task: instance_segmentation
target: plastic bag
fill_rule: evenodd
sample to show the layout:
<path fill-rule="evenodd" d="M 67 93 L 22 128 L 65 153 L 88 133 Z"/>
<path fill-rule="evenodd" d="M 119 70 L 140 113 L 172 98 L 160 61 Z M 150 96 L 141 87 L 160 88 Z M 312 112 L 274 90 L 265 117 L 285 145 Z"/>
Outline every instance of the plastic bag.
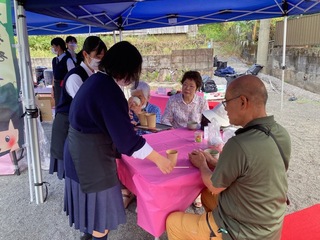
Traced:
<path fill-rule="evenodd" d="M 39 144 L 40 153 L 41 167 L 44 170 L 49 170 L 50 162 L 50 144 L 46 136 L 43 128 L 40 121 L 40 118 L 37 118 Z"/>
<path fill-rule="evenodd" d="M 233 127 L 229 127 L 224 129 L 222 139 L 225 144 L 231 137 L 235 136 L 235 134 L 236 128 Z"/>
<path fill-rule="evenodd" d="M 217 92 L 217 87 L 215 81 L 208 76 L 206 75 L 202 77 L 202 84 L 201 91 L 206 93 Z"/>
<path fill-rule="evenodd" d="M 220 126 L 215 118 L 212 118 L 209 124 L 208 125 L 208 145 L 211 146 L 219 147 L 223 142 L 221 136 L 220 130 Z"/>

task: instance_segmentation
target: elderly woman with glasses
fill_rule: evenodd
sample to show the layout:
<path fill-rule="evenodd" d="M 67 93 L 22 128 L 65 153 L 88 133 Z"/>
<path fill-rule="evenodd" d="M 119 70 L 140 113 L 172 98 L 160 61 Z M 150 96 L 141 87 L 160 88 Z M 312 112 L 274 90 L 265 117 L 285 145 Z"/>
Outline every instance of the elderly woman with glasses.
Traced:
<path fill-rule="evenodd" d="M 183 76 L 181 81 L 182 85 L 182 89 L 181 93 L 176 94 L 170 97 L 167 104 L 163 115 L 161 121 L 164 124 L 170 125 L 174 128 L 186 128 L 189 121 L 195 121 L 200 123 L 202 114 L 202 112 L 209 109 L 207 101 L 203 97 L 196 94 L 196 93 L 200 88 L 202 84 L 202 79 L 200 73 L 196 71 L 187 71 Z"/>

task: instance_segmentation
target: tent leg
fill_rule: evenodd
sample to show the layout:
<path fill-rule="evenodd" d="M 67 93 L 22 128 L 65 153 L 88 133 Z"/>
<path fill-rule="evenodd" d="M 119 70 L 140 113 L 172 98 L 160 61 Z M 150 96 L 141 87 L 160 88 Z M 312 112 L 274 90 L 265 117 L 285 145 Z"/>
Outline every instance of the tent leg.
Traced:
<path fill-rule="evenodd" d="M 33 165 L 33 173 L 35 196 L 37 204 L 44 202 L 43 191 L 43 187 L 41 167 L 39 145 L 39 139 L 38 135 L 37 124 L 38 110 L 35 104 L 34 92 L 32 76 L 31 71 L 31 63 L 28 38 L 26 21 L 25 12 L 22 1 L 14 0 L 14 7 L 16 14 L 16 27 L 19 45 L 20 45 L 19 60 L 21 71 L 21 82 L 24 106 L 26 110 L 26 120 L 27 124 L 26 133 L 26 142 L 31 153 L 26 156 L 31 157 Z M 31 168 L 30 164 L 28 167 Z"/>
<path fill-rule="evenodd" d="M 121 28 L 119 31 L 119 41 L 123 41 L 123 34 Z"/>
<path fill-rule="evenodd" d="M 284 19 L 284 23 L 283 40 L 283 49 L 282 64 L 281 68 L 282 68 L 281 87 L 281 110 L 283 109 L 283 105 L 284 91 L 284 83 L 285 71 L 286 65 L 285 67 L 286 51 L 286 46 L 287 28 L 287 16 L 285 16 Z"/>
<path fill-rule="evenodd" d="M 113 38 L 114 44 L 117 43 L 116 37 L 116 33 L 114 29 L 113 34 Z"/>
<path fill-rule="evenodd" d="M 11 150 L 10 155 L 11 159 L 14 165 L 15 170 L 14 174 L 19 175 L 20 175 L 20 171 L 18 163 L 18 159 L 16 154 L 16 150 L 12 151 Z"/>

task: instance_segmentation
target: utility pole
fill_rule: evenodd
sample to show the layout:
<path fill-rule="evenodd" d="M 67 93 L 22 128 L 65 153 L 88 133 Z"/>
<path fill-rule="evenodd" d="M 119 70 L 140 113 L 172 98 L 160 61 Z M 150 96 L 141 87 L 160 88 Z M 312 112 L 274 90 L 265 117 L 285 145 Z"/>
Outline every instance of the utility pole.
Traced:
<path fill-rule="evenodd" d="M 271 20 L 269 19 L 262 19 L 264 20 L 260 20 L 260 24 L 258 42 L 257 59 L 257 63 L 265 67 L 262 70 L 263 73 L 267 73 L 268 71 L 267 67 L 268 59 L 268 50 L 270 34 L 270 24 Z"/>

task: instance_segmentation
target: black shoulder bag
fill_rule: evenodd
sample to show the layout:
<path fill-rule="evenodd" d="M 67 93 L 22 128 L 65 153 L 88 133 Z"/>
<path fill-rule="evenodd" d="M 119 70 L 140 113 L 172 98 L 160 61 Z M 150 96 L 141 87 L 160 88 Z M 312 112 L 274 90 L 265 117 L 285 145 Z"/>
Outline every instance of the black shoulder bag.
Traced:
<path fill-rule="evenodd" d="M 285 159 L 283 151 L 279 144 L 277 140 L 271 132 L 270 129 L 268 129 L 264 127 L 261 125 L 255 125 L 244 128 L 239 129 L 234 133 L 237 135 L 248 131 L 252 129 L 256 129 L 261 131 L 265 133 L 267 136 L 271 136 L 274 141 L 276 144 L 282 157 L 285 168 L 287 171 L 288 167 L 286 163 L 285 164 Z M 207 224 L 210 230 L 210 239 L 211 239 L 216 236 L 209 223 L 208 217 L 208 213 L 207 212 L 206 218 Z M 228 234 L 228 231 L 226 229 L 220 228 L 218 230 L 219 234 L 221 232 L 227 234 Z M 287 195 L 287 199 L 286 202 L 288 206 L 291 203 Z"/>
<path fill-rule="evenodd" d="M 255 125 L 244 128 L 239 129 L 234 133 L 237 135 L 248 131 L 252 129 L 256 129 L 261 131 L 265 133 L 267 136 L 271 136 L 274 141 L 276 144 L 278 148 L 284 163 L 286 171 L 288 169 L 288 165 L 286 163 L 283 151 L 277 140 L 273 134 L 271 133 L 270 129 L 268 129 L 264 127 L 263 126 L 258 124 L 259 125 Z M 286 202 L 288 206 L 290 203 L 290 201 L 287 195 L 287 199 Z"/>

